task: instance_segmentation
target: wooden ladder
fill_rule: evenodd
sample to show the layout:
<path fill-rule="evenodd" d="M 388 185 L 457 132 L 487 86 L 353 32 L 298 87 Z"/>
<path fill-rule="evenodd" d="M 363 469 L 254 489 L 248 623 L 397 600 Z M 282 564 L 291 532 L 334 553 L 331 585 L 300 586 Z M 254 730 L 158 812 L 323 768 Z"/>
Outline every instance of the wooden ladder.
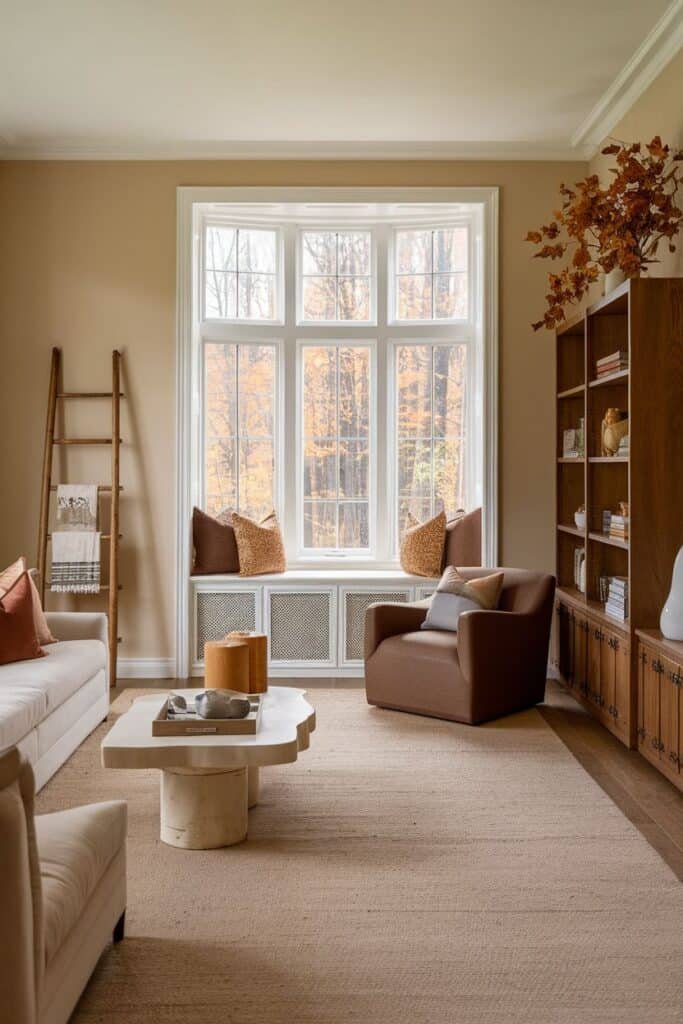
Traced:
<path fill-rule="evenodd" d="M 61 363 L 61 349 L 54 347 L 52 351 L 43 461 L 37 562 L 41 600 L 44 605 L 46 588 L 47 546 L 51 536 L 49 529 L 50 494 L 58 489 L 52 482 L 53 455 L 55 446 L 96 445 L 111 445 L 111 484 L 98 484 L 98 501 L 100 493 L 111 493 L 110 516 L 110 529 L 108 534 L 101 534 L 101 540 L 109 543 L 109 584 L 100 587 L 100 591 L 108 591 L 109 682 L 112 687 L 116 685 L 117 671 L 118 629 L 119 563 L 119 501 L 122 488 L 119 481 L 120 461 L 120 400 L 125 396 L 120 392 L 121 353 L 115 349 L 112 353 L 112 392 L 68 392 L 59 390 Z M 55 421 L 58 402 L 79 399 L 111 399 L 111 437 L 99 438 L 77 438 L 55 437 Z"/>

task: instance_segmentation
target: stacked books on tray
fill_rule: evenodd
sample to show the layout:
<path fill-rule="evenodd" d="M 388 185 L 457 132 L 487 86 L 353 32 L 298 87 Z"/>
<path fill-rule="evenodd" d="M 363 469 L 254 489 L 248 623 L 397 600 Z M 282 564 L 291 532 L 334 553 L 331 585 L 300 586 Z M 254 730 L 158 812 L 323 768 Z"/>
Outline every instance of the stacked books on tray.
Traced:
<path fill-rule="evenodd" d="M 629 517 L 624 515 L 612 514 L 610 519 L 609 528 L 609 537 L 623 541 L 627 541 L 629 537 Z"/>
<path fill-rule="evenodd" d="M 596 375 L 598 379 L 619 372 L 628 368 L 628 352 L 618 351 L 596 361 Z"/>
<path fill-rule="evenodd" d="M 608 599 L 605 608 L 605 614 L 614 619 L 623 622 L 628 618 L 628 581 L 626 577 L 616 576 L 610 578 L 608 595 Z"/>

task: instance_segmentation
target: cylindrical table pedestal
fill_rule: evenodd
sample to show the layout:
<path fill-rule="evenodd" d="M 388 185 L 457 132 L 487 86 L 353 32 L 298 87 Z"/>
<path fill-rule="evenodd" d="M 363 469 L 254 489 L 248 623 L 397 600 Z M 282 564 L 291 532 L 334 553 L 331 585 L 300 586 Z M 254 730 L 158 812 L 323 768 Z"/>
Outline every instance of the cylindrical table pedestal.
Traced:
<path fill-rule="evenodd" d="M 160 839 L 168 845 L 188 849 L 212 849 L 236 844 L 246 839 L 248 824 L 248 780 L 246 767 L 232 770 L 211 769 L 174 768 L 161 770 L 161 790 Z"/>
<path fill-rule="evenodd" d="M 259 767 L 248 767 L 248 805 L 249 809 L 257 805 L 259 799 L 260 785 Z"/>

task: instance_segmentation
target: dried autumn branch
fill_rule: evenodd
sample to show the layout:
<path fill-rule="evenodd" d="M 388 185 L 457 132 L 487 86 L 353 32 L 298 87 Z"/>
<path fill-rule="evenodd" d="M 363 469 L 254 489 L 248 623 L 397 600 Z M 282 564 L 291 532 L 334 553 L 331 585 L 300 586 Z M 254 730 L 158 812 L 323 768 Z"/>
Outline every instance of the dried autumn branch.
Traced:
<path fill-rule="evenodd" d="M 669 252 L 676 251 L 675 240 L 683 222 L 683 212 L 676 202 L 676 194 L 683 180 L 683 151 L 673 151 L 656 135 L 649 144 L 613 142 L 602 150 L 603 155 L 614 156 L 616 165 L 608 170 L 613 179 L 603 188 L 597 175 L 590 175 L 572 187 L 560 184 L 561 208 L 555 211 L 552 220 L 538 230 L 528 232 L 525 240 L 540 247 L 534 257 L 559 261 L 572 250 L 569 265 L 548 275 L 549 289 L 545 297 L 547 306 L 544 317 L 532 325 L 535 330 L 545 327 L 552 330 L 565 321 L 565 306 L 581 300 L 601 275 L 618 268 L 628 277 L 637 277 L 656 261 L 659 244 L 666 240 Z"/>

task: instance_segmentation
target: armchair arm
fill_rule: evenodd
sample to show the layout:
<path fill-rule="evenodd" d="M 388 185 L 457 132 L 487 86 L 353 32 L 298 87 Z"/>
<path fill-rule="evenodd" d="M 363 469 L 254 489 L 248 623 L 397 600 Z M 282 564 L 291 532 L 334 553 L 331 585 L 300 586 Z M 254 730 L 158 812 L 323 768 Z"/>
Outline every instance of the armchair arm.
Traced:
<path fill-rule="evenodd" d="M 107 647 L 108 641 L 108 622 L 106 613 L 94 612 L 49 612 L 45 613 L 48 626 L 56 639 L 64 641 L 86 639 L 100 639 Z"/>
<path fill-rule="evenodd" d="M 464 612 L 460 617 L 458 627 L 458 652 L 461 670 L 465 678 L 473 685 L 477 682 L 500 686 L 514 690 L 534 685 L 539 675 L 545 683 L 549 640 L 549 623 L 545 622 L 546 616 L 535 613 L 524 613 L 509 611 L 481 611 Z"/>
<path fill-rule="evenodd" d="M 367 608 L 365 616 L 365 629 L 364 656 L 366 661 L 374 652 L 384 640 L 391 636 L 419 630 L 425 618 L 429 607 L 429 598 L 424 601 L 409 603 L 378 603 L 372 604 Z"/>

